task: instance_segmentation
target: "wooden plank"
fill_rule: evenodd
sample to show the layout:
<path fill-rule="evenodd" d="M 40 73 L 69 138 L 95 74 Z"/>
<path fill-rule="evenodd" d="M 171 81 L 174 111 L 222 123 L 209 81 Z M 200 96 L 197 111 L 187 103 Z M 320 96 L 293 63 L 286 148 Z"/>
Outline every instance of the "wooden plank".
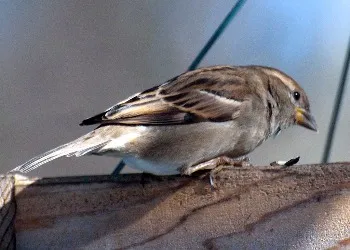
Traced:
<path fill-rule="evenodd" d="M 13 177 L 9 176 L 1 176 L 0 179 L 0 249 L 9 249 L 14 248 L 15 237 L 14 226 L 15 217 L 16 209 L 14 195 L 14 184 L 15 182 Z"/>
<path fill-rule="evenodd" d="M 105 176 L 83 177 L 72 177 L 29 180 L 16 176 L 16 191 L 17 213 L 16 219 L 17 247 L 29 249 L 58 248 L 109 249 L 280 249 L 318 249 L 331 248 L 340 249 L 350 247 L 350 163 L 337 163 L 325 165 L 313 165 L 295 166 L 285 169 L 274 167 L 237 168 L 220 172 L 215 181 L 219 188 L 213 189 L 209 184 L 208 178 L 188 177 L 160 177 L 138 174 L 121 176 L 117 178 Z"/>

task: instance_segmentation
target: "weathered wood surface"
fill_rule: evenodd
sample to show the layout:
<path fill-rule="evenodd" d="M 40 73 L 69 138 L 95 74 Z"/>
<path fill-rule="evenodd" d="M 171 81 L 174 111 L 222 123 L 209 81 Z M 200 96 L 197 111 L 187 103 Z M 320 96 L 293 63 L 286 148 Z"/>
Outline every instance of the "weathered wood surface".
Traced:
<path fill-rule="evenodd" d="M 14 224 L 14 220 L 16 209 L 14 198 L 14 178 L 8 176 L 0 177 L 0 249 L 15 249 L 15 237 Z"/>
<path fill-rule="evenodd" d="M 18 249 L 191 249 L 350 249 L 350 163 L 338 163 L 326 165 L 295 166 L 285 169 L 270 167 L 240 168 L 222 171 L 218 175 L 216 181 L 218 189 L 212 190 L 207 178 L 201 179 L 193 177 L 160 177 L 136 175 L 126 175 L 113 179 L 107 176 L 95 177 L 79 177 L 33 180 L 22 179 L 16 176 L 16 194 L 17 212 L 15 225 Z"/>

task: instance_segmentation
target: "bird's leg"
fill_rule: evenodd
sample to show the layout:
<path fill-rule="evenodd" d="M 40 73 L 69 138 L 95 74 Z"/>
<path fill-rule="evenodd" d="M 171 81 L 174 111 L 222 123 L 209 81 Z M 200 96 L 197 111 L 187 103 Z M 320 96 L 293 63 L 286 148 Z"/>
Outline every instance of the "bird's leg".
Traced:
<path fill-rule="evenodd" d="M 225 156 L 221 156 L 219 157 L 199 164 L 194 166 L 187 167 L 182 169 L 181 173 L 185 175 L 190 175 L 195 172 L 201 170 L 211 170 L 209 174 L 209 178 L 211 186 L 216 189 L 216 185 L 214 181 L 215 177 L 215 175 L 224 169 L 230 169 L 238 167 L 247 167 L 251 166 L 250 162 L 248 157 L 244 157 L 239 159 L 235 159 Z"/>
<path fill-rule="evenodd" d="M 249 159 L 248 157 L 244 157 L 240 159 L 235 158 L 235 159 L 225 156 L 221 156 L 211 160 L 192 166 L 186 167 L 181 170 L 182 175 L 190 175 L 195 172 L 201 170 L 213 170 L 219 167 L 221 168 L 218 172 L 225 166 L 229 168 L 232 167 L 246 167 L 252 165 L 249 163 Z"/>

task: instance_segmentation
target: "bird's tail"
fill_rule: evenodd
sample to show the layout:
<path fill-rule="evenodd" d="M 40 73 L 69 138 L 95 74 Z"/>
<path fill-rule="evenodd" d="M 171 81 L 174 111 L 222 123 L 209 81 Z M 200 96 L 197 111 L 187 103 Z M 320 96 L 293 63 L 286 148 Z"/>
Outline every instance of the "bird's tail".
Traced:
<path fill-rule="evenodd" d="M 86 154 L 91 153 L 105 146 L 111 140 L 97 137 L 93 136 L 94 131 L 93 131 L 73 141 L 66 144 L 60 146 L 33 158 L 21 165 L 10 171 L 11 172 L 18 172 L 27 173 L 35 169 L 44 164 L 53 160 L 64 156 L 68 157 L 72 156 L 76 156 L 78 157 Z"/>

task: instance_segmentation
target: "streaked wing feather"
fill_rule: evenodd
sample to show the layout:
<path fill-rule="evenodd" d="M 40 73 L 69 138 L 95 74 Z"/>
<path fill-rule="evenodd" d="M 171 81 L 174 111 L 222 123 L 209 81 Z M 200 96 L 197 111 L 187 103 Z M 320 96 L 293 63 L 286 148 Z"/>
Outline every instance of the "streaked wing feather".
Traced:
<path fill-rule="evenodd" d="M 187 72 L 161 85 L 157 86 L 135 95 L 119 103 L 102 113 L 83 121 L 81 125 L 87 125 L 99 123 L 104 124 L 150 125 L 183 124 L 210 120 L 219 122 L 234 119 L 239 113 L 241 105 L 246 100 L 242 97 L 247 97 L 250 91 L 242 77 L 235 73 L 235 68 L 231 67 L 214 67 Z"/>

